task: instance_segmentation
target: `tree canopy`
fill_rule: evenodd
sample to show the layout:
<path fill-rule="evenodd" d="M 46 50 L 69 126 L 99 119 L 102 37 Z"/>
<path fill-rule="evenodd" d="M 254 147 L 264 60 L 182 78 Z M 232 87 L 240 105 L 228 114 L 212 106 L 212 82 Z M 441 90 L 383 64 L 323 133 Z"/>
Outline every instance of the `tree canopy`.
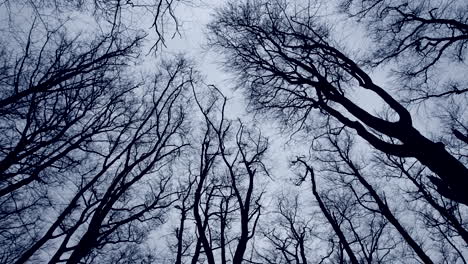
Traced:
<path fill-rule="evenodd" d="M 467 79 L 468 7 L 464 1 L 350 0 L 323 1 L 249 0 L 223 3 L 213 11 L 205 30 L 206 56 L 214 57 L 234 82 L 211 83 L 207 65 L 187 54 L 173 54 L 171 38 L 183 37 L 184 9 L 210 10 L 202 1 L 147 0 L 123 1 L 93 1 L 9 0 L 0 2 L 0 164 L 0 263 L 235 263 L 331 263 L 468 263 L 468 160 Z M 247 105 L 240 116 L 231 112 L 231 105 Z M 241 98 L 232 97 L 232 91 L 241 91 Z"/>

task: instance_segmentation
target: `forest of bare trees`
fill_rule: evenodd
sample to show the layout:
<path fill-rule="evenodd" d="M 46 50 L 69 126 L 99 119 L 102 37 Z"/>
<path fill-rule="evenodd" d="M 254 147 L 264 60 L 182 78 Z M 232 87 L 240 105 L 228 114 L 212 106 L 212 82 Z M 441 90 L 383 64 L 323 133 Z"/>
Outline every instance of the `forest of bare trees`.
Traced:
<path fill-rule="evenodd" d="M 386 263 L 468 263 L 468 64 L 468 4 L 461 0 L 315 0 L 254 0 L 205 2 L 200 0 L 63 0 L 0 0 L 0 245 L 0 263 L 221 263 L 283 264 Z M 175 39 L 184 38 L 185 13 L 191 9 L 210 12 L 210 21 L 204 27 L 204 56 L 212 57 L 225 73 L 227 82 L 211 82 L 209 67 L 187 54 L 170 50 Z"/>

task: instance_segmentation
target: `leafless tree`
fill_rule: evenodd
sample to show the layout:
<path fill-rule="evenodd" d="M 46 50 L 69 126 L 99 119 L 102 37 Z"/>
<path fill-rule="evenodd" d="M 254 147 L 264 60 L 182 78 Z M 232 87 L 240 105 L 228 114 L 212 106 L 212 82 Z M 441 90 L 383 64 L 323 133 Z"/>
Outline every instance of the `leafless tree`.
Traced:
<path fill-rule="evenodd" d="M 402 157 L 414 157 L 436 174 L 438 179 L 433 181 L 438 187 L 438 191 L 445 196 L 460 203 L 468 204 L 468 198 L 464 190 L 468 183 L 468 170 L 464 163 L 451 154 L 445 147 L 444 143 L 430 140 L 414 127 L 411 113 L 385 89 L 373 82 L 372 78 L 331 39 L 328 27 L 314 16 L 315 11 L 311 5 L 297 6 L 289 5 L 284 1 L 249 1 L 236 4 L 228 4 L 217 13 L 216 17 L 209 27 L 211 35 L 211 43 L 225 54 L 227 67 L 238 75 L 241 86 L 246 88 L 246 92 L 254 109 L 273 113 L 289 123 L 295 123 L 301 126 L 310 122 L 310 116 L 314 109 L 326 116 L 330 116 L 353 130 L 375 148 L 390 155 Z M 363 89 L 374 93 L 397 117 L 384 118 L 371 114 L 348 97 L 354 89 Z M 388 140 L 393 138 L 395 143 Z"/>
<path fill-rule="evenodd" d="M 129 108 L 123 101 L 130 99 L 138 84 L 133 80 L 126 80 L 125 69 L 137 54 L 141 37 L 136 36 L 132 39 L 106 34 L 99 36 L 93 41 L 72 37 L 61 31 L 48 32 L 43 41 L 37 41 L 37 25 L 33 23 L 26 37 L 24 46 L 16 47 L 10 43 L 2 42 L 2 59 L 0 109 L 1 130 L 0 141 L 0 192 L 2 231 L 2 257 L 5 262 L 12 262 L 11 258 L 19 255 L 21 250 L 26 250 L 38 236 L 44 220 L 42 210 L 51 206 L 51 191 L 68 181 L 68 177 L 82 170 L 82 165 L 99 146 L 97 141 L 110 131 L 121 129 L 124 125 L 124 118 L 117 118 Z"/>
<path fill-rule="evenodd" d="M 411 161 L 400 158 L 387 156 L 377 156 L 377 160 L 380 164 L 384 164 L 387 174 L 396 175 L 395 177 L 400 177 L 408 179 L 414 185 L 415 189 L 407 191 L 413 199 L 422 201 L 428 205 L 417 209 L 417 213 L 424 217 L 429 228 L 434 227 L 443 228 L 445 235 L 460 237 L 467 245 L 467 230 L 464 209 L 456 203 L 441 196 L 436 192 L 430 182 L 423 176 L 426 169 L 415 161 Z"/>
<path fill-rule="evenodd" d="M 174 9 L 180 4 L 194 2 L 169 0 L 104 1 L 0 0 L 5 23 L 0 31 L 0 263 L 50 262 L 57 263 L 251 263 L 305 264 L 310 263 L 467 263 L 468 230 L 467 217 L 468 157 L 465 80 L 462 74 L 441 72 L 450 65 L 462 72 L 466 67 L 467 23 L 466 6 L 461 1 L 339 0 L 340 14 L 321 16 L 319 1 L 251 0 L 229 3 L 217 10 L 209 29 L 209 44 L 226 56 L 224 66 L 234 74 L 248 99 L 250 110 L 279 120 L 288 132 L 298 133 L 290 139 L 291 145 L 300 142 L 289 172 L 277 171 L 281 185 L 289 173 L 296 176 L 290 187 L 293 191 L 275 192 L 284 186 L 266 187 L 271 180 L 270 157 L 269 141 L 259 127 L 228 112 L 228 98 L 214 85 L 204 85 L 194 64 L 182 56 L 166 56 L 163 52 L 167 33 L 177 34 L 180 25 Z M 364 27 L 370 38 L 369 52 L 354 52 L 339 41 L 330 20 L 344 16 Z M 417 128 L 414 107 L 430 107 L 440 122 L 433 132 Z M 383 111 L 373 115 L 354 98 L 361 92 L 371 93 L 382 102 Z M 378 85 L 369 72 L 377 69 L 391 69 L 397 78 L 384 85 Z M 149 27 L 155 34 L 148 33 L 133 21 L 134 16 L 151 19 Z M 70 14 L 89 18 L 90 27 L 76 30 L 75 20 Z M 143 57 L 147 39 L 161 57 Z M 152 59 L 153 67 L 141 67 Z M 17 17 L 16 10 L 25 10 Z"/>
<path fill-rule="evenodd" d="M 261 235 L 266 241 L 260 242 L 256 250 L 260 262 L 271 263 L 313 263 L 312 259 L 317 252 L 311 249 L 311 245 L 313 242 L 315 229 L 313 230 L 315 226 L 313 216 L 308 216 L 303 210 L 308 207 L 301 204 L 304 199 L 301 199 L 298 194 L 294 196 L 283 194 L 278 199 L 275 211 L 275 217 L 260 227 Z"/>
<path fill-rule="evenodd" d="M 424 249 L 422 248 L 402 225 L 392 212 L 385 199 L 380 197 L 376 190 L 366 179 L 361 172 L 358 165 L 355 164 L 351 158 L 351 152 L 352 142 L 348 134 L 344 132 L 345 136 L 338 139 L 339 138 L 328 135 L 328 140 L 332 148 L 332 152 L 338 157 L 338 162 L 342 162 L 349 168 L 347 169 L 337 168 L 337 171 L 346 174 L 350 174 L 356 177 L 359 182 L 364 188 L 367 191 L 362 195 L 358 195 L 356 191 L 350 186 L 351 190 L 359 204 L 372 211 L 373 210 L 383 215 L 388 221 L 400 234 L 403 238 L 416 253 L 423 263 L 433 263 L 430 257 L 426 254 Z M 367 195 L 371 197 L 371 203 L 375 203 L 374 207 L 377 206 L 378 210 L 373 209 L 370 205 L 365 205 L 363 201 L 367 201 L 370 199 L 363 199 Z"/>
<path fill-rule="evenodd" d="M 177 226 L 174 231 L 176 242 L 172 244 L 172 247 L 175 252 L 175 259 L 174 263 L 178 264 L 182 263 L 183 258 L 190 256 L 190 250 L 195 240 L 192 232 L 190 222 L 191 212 L 194 208 L 194 196 L 195 182 L 195 177 L 191 171 L 191 166 L 189 166 L 189 178 L 184 180 L 180 184 L 181 188 L 175 209 L 177 209 L 177 214 L 180 219 Z"/>
<path fill-rule="evenodd" d="M 196 172 L 189 173 L 193 179 L 189 185 L 191 199 L 181 198 L 177 209 L 181 217 L 186 219 L 179 226 L 177 235 L 176 255 L 175 259 L 179 263 L 185 260 L 192 263 L 241 263 L 250 258 L 247 254 L 250 240 L 254 237 L 261 214 L 261 201 L 263 193 L 262 179 L 268 174 L 263 161 L 269 142 L 259 132 L 248 129 L 246 125 L 240 121 L 231 121 L 225 115 L 225 108 L 227 100 L 216 88 L 211 87 L 202 99 L 194 92 L 203 119 L 200 146 L 197 151 L 199 159 Z M 196 237 L 194 241 L 189 233 L 196 230 Z M 186 193 L 183 197 L 188 197 Z"/>
<path fill-rule="evenodd" d="M 139 100 L 135 95 L 118 98 L 123 107 L 109 106 L 113 124 L 122 124 L 93 138 L 94 148 L 89 151 L 78 170 L 65 173 L 66 179 L 64 188 L 48 186 L 49 191 L 65 191 L 65 196 L 49 198 L 56 213 L 52 213 L 50 219 L 44 219 L 45 225 L 35 227 L 43 229 L 38 239 L 30 238 L 34 243 L 18 255 L 17 264 L 32 258 L 42 259 L 41 249 L 54 253 L 48 261 L 52 263 L 65 261 L 69 263 L 104 261 L 111 256 L 111 252 L 121 249 L 120 244 L 130 243 L 141 243 L 145 237 L 144 233 L 164 222 L 164 215 L 167 208 L 176 201 L 175 192 L 171 190 L 172 170 L 171 165 L 186 144 L 185 140 L 187 115 L 183 109 L 187 104 L 186 91 L 192 81 L 190 69 L 184 59 L 175 62 L 167 63 L 163 71 L 155 77 L 154 83 L 145 90 L 140 90 Z"/>
<path fill-rule="evenodd" d="M 153 257 L 143 243 L 149 232 L 165 222 L 166 212 L 180 194 L 172 188 L 174 164 L 187 144 L 190 97 L 186 91 L 194 79 L 190 63 L 181 57 L 155 63 L 154 76 L 139 72 L 142 44 L 147 34 L 129 24 L 128 12 L 151 12 L 157 37 L 154 48 L 164 43 L 166 23 L 175 22 L 175 32 L 178 32 L 178 21 L 174 15 L 175 1 L 22 1 L 0 1 L 1 14 L 6 14 L 0 40 L 0 132 L 0 263 L 23 263 L 27 261 L 83 263 L 95 262 L 126 263 L 151 261 Z M 96 25 L 76 31 L 70 13 L 80 16 L 94 15 Z M 15 15 L 18 10 L 27 16 Z"/>
<path fill-rule="evenodd" d="M 28 37 L 24 52 L 18 58 L 10 57 L 6 51 L 2 57 L 4 68 L 2 72 L 2 95 L 0 101 L 0 109 L 2 128 L 0 172 L 2 179 L 0 196 L 4 196 L 35 181 L 46 181 L 44 170 L 53 167 L 57 169 L 70 167 L 80 161 L 72 159 L 68 154 L 90 142 L 92 137 L 110 129 L 109 108 L 134 89 L 135 85 L 124 80 L 125 76 L 122 70 L 136 53 L 141 36 L 129 41 L 122 40 L 110 35 L 105 35 L 88 44 L 84 40 L 70 39 L 60 34 L 51 33 L 39 47 Z M 114 81 L 123 78 L 122 83 Z M 30 32 L 34 29 L 34 24 Z"/>
<path fill-rule="evenodd" d="M 431 98 L 448 96 L 466 93 L 468 91 L 461 82 L 464 78 L 440 77 L 440 70 L 445 68 L 449 65 L 456 67 L 465 68 L 466 50 L 468 42 L 468 19 L 463 1 L 440 1 L 436 2 L 424 1 L 382 1 L 378 0 L 372 1 L 362 1 L 346 0 L 341 2 L 341 10 L 366 25 L 370 34 L 376 45 L 369 59 L 369 63 L 373 66 L 393 61 L 397 61 L 398 67 L 394 69 L 402 81 L 406 84 L 404 89 L 409 90 L 412 97 L 408 98 L 409 101 L 419 101 Z M 451 61 L 461 63 L 454 66 Z"/>
<path fill-rule="evenodd" d="M 117 0 L 66 0 L 62 1 L 50 0 L 28 0 L 12 1 L 6 0 L 0 2 L 0 8 L 6 9 L 11 21 L 14 20 L 17 10 L 27 10 L 34 14 L 37 20 L 46 25 L 48 25 L 59 16 L 63 19 L 67 19 L 67 13 L 76 12 L 91 16 L 98 20 L 103 28 L 110 27 L 112 31 L 127 35 L 127 31 L 140 30 L 128 20 L 129 15 L 136 15 L 142 17 L 148 17 L 151 24 L 147 24 L 147 28 L 153 28 L 156 35 L 152 49 L 156 49 L 166 45 L 166 38 L 179 34 L 180 22 L 176 15 L 176 10 L 179 5 L 186 4 L 195 4 L 196 1 L 186 0 L 135 0 L 131 1 Z"/>
<path fill-rule="evenodd" d="M 341 1 L 341 10 L 353 19 L 366 26 L 368 34 L 373 41 L 367 58 L 363 60 L 362 64 L 369 67 L 384 66 L 390 66 L 393 76 L 397 77 L 395 83 L 395 89 L 399 91 L 398 96 L 402 102 L 411 106 L 423 106 L 433 113 L 431 118 L 437 118 L 445 128 L 436 134 L 455 156 L 466 162 L 467 136 L 467 121 L 465 116 L 467 100 L 466 76 L 462 73 L 467 70 L 466 60 L 468 37 L 468 28 L 466 10 L 466 5 L 461 1 L 360 1 Z"/>
<path fill-rule="evenodd" d="M 466 227 L 464 223 L 466 212 L 457 207 L 458 204 L 443 197 L 431 188 L 432 183 L 420 174 L 424 166 L 415 166 L 416 161 L 409 163 L 409 160 L 379 154 L 372 161 L 358 162 L 359 157 L 353 149 L 355 145 L 353 136 L 342 127 L 330 130 L 314 147 L 315 157 L 311 163 L 299 158 L 296 163 L 301 164 L 314 179 L 315 187 L 319 181 L 323 190 L 314 192 L 315 198 L 322 201 L 317 203 L 341 241 L 345 241 L 350 245 L 345 247 L 346 252 L 353 252 L 358 262 L 373 263 L 392 263 L 417 258 L 424 263 L 465 263 L 463 234 Z M 400 192 L 394 188 L 384 185 L 395 186 L 406 186 L 406 191 Z M 315 170 L 308 164 L 314 164 Z"/>

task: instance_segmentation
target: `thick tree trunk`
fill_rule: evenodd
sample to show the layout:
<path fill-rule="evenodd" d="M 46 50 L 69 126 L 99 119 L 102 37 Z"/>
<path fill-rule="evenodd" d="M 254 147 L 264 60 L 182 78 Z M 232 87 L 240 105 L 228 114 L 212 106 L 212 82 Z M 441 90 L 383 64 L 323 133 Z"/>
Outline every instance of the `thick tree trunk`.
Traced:
<path fill-rule="evenodd" d="M 414 153 L 414 157 L 438 176 L 440 178 L 431 177 L 431 180 L 437 187 L 438 192 L 442 195 L 448 198 L 463 204 L 468 205 L 468 168 L 447 151 L 443 143 L 436 143 L 426 138 L 414 129 L 411 135 L 405 145 L 407 145 L 409 150 Z"/>

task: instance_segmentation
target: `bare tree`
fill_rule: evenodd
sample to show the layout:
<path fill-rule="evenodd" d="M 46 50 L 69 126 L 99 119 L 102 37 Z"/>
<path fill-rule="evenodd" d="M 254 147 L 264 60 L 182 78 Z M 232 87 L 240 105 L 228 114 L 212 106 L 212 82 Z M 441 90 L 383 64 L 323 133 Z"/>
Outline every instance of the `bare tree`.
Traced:
<path fill-rule="evenodd" d="M 316 180 L 313 168 L 309 166 L 306 162 L 301 159 L 298 159 L 297 162 L 300 162 L 306 168 L 306 172 L 302 179 L 306 179 L 309 175 L 311 180 L 312 186 L 312 192 L 318 204 L 320 209 L 330 225 L 332 226 L 333 230 L 339 239 L 339 243 L 344 249 L 348 257 L 350 262 L 354 264 L 358 264 L 359 262 L 358 257 L 353 250 L 350 243 L 346 237 L 343 231 L 340 226 L 340 220 L 336 218 L 333 212 L 330 211 L 325 204 L 321 196 L 317 190 Z"/>
<path fill-rule="evenodd" d="M 191 235 L 190 225 L 189 221 L 190 213 L 193 209 L 194 205 L 193 199 L 195 186 L 195 178 L 193 174 L 190 170 L 192 166 L 189 166 L 189 173 L 190 175 L 187 182 L 182 182 L 181 185 L 182 190 L 180 191 L 176 206 L 174 207 L 178 210 L 178 214 L 180 218 L 179 225 L 175 228 L 174 232 L 176 239 L 176 243 L 172 245 L 175 249 L 175 259 L 174 263 L 181 264 L 183 258 L 189 256 L 189 251 L 194 241 L 192 233 Z"/>
<path fill-rule="evenodd" d="M 197 171 L 191 173 L 192 178 L 190 190 L 193 201 L 188 202 L 182 198 L 177 209 L 185 219 L 182 227 L 182 219 L 178 228 L 177 239 L 176 261 L 183 262 L 183 258 L 192 263 L 241 263 L 250 258 L 247 254 L 247 250 L 252 247 L 248 244 L 254 236 L 261 213 L 261 199 L 263 194 L 262 183 L 263 178 L 268 174 L 263 161 L 269 142 L 258 132 L 247 128 L 245 124 L 240 121 L 231 121 L 225 115 L 226 98 L 215 88 L 211 87 L 202 101 L 197 94 L 194 94 L 203 118 L 200 144 L 197 153 L 198 160 Z M 189 232 L 196 229 L 196 237 L 195 242 Z M 194 219 L 191 227 L 188 219 Z M 192 214 L 188 214 L 191 208 Z M 183 197 L 188 197 L 186 193 Z"/>
<path fill-rule="evenodd" d="M 405 178 L 406 178 L 414 185 L 416 189 L 408 192 L 413 198 L 413 199 L 422 201 L 428 204 L 428 205 L 425 209 L 419 207 L 417 213 L 423 216 L 428 224 L 428 228 L 435 227 L 448 227 L 442 232 L 449 236 L 459 236 L 467 245 L 467 229 L 464 210 L 458 204 L 446 199 L 438 194 L 424 176 L 425 168 L 416 162 L 407 160 L 401 158 L 386 156 L 377 156 L 378 162 L 384 165 L 389 172 L 387 174 L 400 175 Z"/>
<path fill-rule="evenodd" d="M 402 157 L 414 157 L 438 176 L 436 182 L 439 192 L 451 199 L 468 205 L 468 198 L 464 190 L 468 183 L 468 168 L 447 150 L 442 142 L 435 142 L 420 133 L 414 126 L 410 112 L 386 90 L 373 82 L 370 76 L 355 62 L 343 52 L 330 38 L 329 29 L 314 16 L 313 6 L 289 6 L 283 1 L 268 3 L 264 1 L 250 1 L 239 4 L 229 4 L 218 12 L 215 19 L 210 25 L 211 43 L 226 54 L 226 66 L 238 75 L 241 86 L 246 88 L 247 93 L 254 108 L 261 111 L 269 110 L 289 123 L 298 123 L 302 126 L 309 121 L 309 116 L 314 109 L 327 116 L 332 117 L 353 130 L 375 148 L 387 154 Z M 374 116 L 348 98 L 352 91 L 359 88 L 370 91 L 380 98 L 396 116 L 391 119 Z M 389 142 L 386 138 L 394 139 L 397 143 Z"/>
<path fill-rule="evenodd" d="M 321 211 L 327 210 L 324 214 L 328 222 L 341 232 L 335 235 L 342 241 L 345 237 L 350 248 L 345 251 L 352 251 L 359 262 L 374 263 L 394 263 L 398 261 L 406 262 L 415 258 L 424 263 L 466 263 L 464 253 L 466 244 L 463 240 L 465 226 L 466 211 L 456 203 L 447 199 L 436 192 L 432 184 L 422 173 L 426 169 L 413 160 L 395 157 L 378 153 L 377 157 L 365 163 L 355 149 L 355 143 L 351 133 L 339 125 L 320 138 L 319 142 L 315 142 L 313 149 L 315 153 L 311 163 L 299 158 L 296 162 L 305 167 L 309 174 L 314 173 L 315 183 L 320 182 L 322 191 L 313 195 L 322 201 L 319 205 Z M 397 186 L 402 186 L 403 190 L 399 191 Z M 309 164 L 314 164 L 315 170 Z"/>
<path fill-rule="evenodd" d="M 350 174 L 356 177 L 359 182 L 367 190 L 366 194 L 370 196 L 377 206 L 378 210 L 375 211 L 384 216 L 388 221 L 398 232 L 424 263 L 433 263 L 430 257 L 426 254 L 424 249 L 415 240 L 399 221 L 390 208 L 385 198 L 381 198 L 374 187 L 370 184 L 362 174 L 358 166 L 353 161 L 351 158 L 351 149 L 353 144 L 349 134 L 344 132 L 345 136 L 340 138 L 329 135 L 328 140 L 332 148 L 332 151 L 338 156 L 338 160 L 344 162 L 348 169 L 342 170 L 341 173 L 346 174 Z M 352 192 L 356 197 L 357 202 L 366 208 L 372 211 L 372 207 L 365 205 L 362 197 L 367 195 L 358 195 L 354 189 L 350 186 Z M 337 172 L 340 172 L 339 168 Z"/>
<path fill-rule="evenodd" d="M 22 263 L 31 258 L 42 258 L 39 253 L 41 249 L 56 251 L 49 261 L 52 263 L 66 261 L 70 263 L 87 262 L 105 259 L 113 249 L 119 250 L 119 243 L 141 243 L 145 237 L 144 230 L 163 223 L 165 210 L 176 200 L 174 192 L 170 190 L 171 178 L 171 164 L 186 144 L 184 140 L 187 116 L 183 107 L 187 107 L 186 91 L 192 81 L 191 72 L 186 61 L 182 59 L 174 62 L 166 63 L 164 71 L 156 75 L 152 86 L 148 83 L 146 90 L 138 89 L 139 96 L 120 89 L 119 97 L 111 97 L 110 103 L 104 105 L 103 121 L 107 121 L 112 125 L 110 129 L 94 134 L 91 143 L 83 149 L 84 153 L 74 152 L 72 157 L 81 156 L 79 166 L 63 171 L 64 180 L 60 181 L 64 188 L 50 184 L 46 185 L 49 192 L 65 191 L 63 197 L 49 196 L 48 200 L 57 212 L 56 218 L 42 219 L 43 225 L 37 224 L 33 227 L 42 233 L 38 238 L 28 238 L 32 244 L 18 254 L 17 263 Z M 100 127 L 96 125 L 89 128 L 99 131 Z"/>
<path fill-rule="evenodd" d="M 22 51 L 10 43 L 2 42 L 2 61 L 0 107 L 1 132 L 0 139 L 0 190 L 2 238 L 2 257 L 5 262 L 10 262 L 40 237 L 40 230 L 46 220 L 41 212 L 55 203 L 50 193 L 66 184 L 71 176 L 81 172 L 88 174 L 82 165 L 99 147 L 98 140 L 111 131 L 117 131 L 124 126 L 124 118 L 119 116 L 127 110 L 129 106 L 123 102 L 129 99 L 138 85 L 134 80 L 127 80 L 125 69 L 137 54 L 142 37 L 122 38 L 107 33 L 99 36 L 93 41 L 69 36 L 65 31 L 49 31 L 42 42 L 37 40 L 38 26 L 33 23 L 27 35 Z"/>
<path fill-rule="evenodd" d="M 156 36 L 153 44 L 152 49 L 157 49 L 165 46 L 167 37 L 174 37 L 179 34 L 180 26 L 180 22 L 176 15 L 176 10 L 179 5 L 186 4 L 195 4 L 197 1 L 187 0 L 179 1 L 169 0 L 135 0 L 131 1 L 113 0 L 66 0 L 62 1 L 48 0 L 29 0 L 11 1 L 7 0 L 0 3 L 0 8 L 5 8 L 8 12 L 9 20 L 14 20 L 17 10 L 26 9 L 35 15 L 37 20 L 47 26 L 52 23 L 58 17 L 63 19 L 67 19 L 67 14 L 74 12 L 92 16 L 99 21 L 100 26 L 104 28 L 108 27 L 114 32 L 119 32 L 119 34 L 127 34 L 133 30 L 141 31 L 140 25 L 135 25 L 127 18 L 131 15 L 136 15 L 142 17 L 148 17 L 151 24 L 147 25 L 147 28 L 152 28 Z"/>
<path fill-rule="evenodd" d="M 124 81 L 116 84 L 115 80 L 126 77 L 122 70 L 131 58 L 135 56 L 141 36 L 129 41 L 121 40 L 111 35 L 105 35 L 86 45 L 84 40 L 70 39 L 60 34 L 51 33 L 39 47 L 28 37 L 24 53 L 20 57 L 15 59 L 4 53 L 3 58 L 5 69 L 2 73 L 2 95 L 0 101 L 0 109 L 2 124 L 0 171 L 2 179 L 0 196 L 6 195 L 35 181 L 46 181 L 44 170 L 53 166 L 57 169 L 71 167 L 80 162 L 71 158 L 68 154 L 92 141 L 92 137 L 110 129 L 109 110 L 120 98 L 134 89 L 135 84 Z M 30 34 L 34 28 L 33 24 Z"/>
<path fill-rule="evenodd" d="M 264 245 L 260 244 L 257 249 L 258 258 L 263 262 L 270 263 L 301 263 L 306 264 L 312 262 L 312 251 L 309 244 L 312 244 L 314 223 L 312 217 L 308 218 L 304 211 L 305 206 L 301 205 L 301 200 L 298 194 L 293 197 L 284 194 L 278 197 L 277 206 L 277 211 L 278 217 L 260 227 L 262 235 L 265 239 Z"/>
<path fill-rule="evenodd" d="M 466 49 L 468 42 L 468 29 L 466 7 L 462 1 L 441 1 L 437 2 L 423 1 L 362 1 L 346 0 L 341 2 L 341 9 L 351 17 L 365 23 L 372 38 L 376 44 L 368 61 L 372 67 L 393 61 L 397 61 L 398 67 L 394 69 L 401 81 L 406 84 L 404 88 L 410 92 L 411 97 L 406 100 L 411 101 L 419 101 L 431 98 L 451 96 L 468 92 L 461 82 L 462 78 L 454 78 L 449 76 L 441 78 L 439 71 L 449 65 L 462 68 L 466 67 L 465 61 L 466 57 Z M 462 64 L 453 65 L 451 61 Z"/>
<path fill-rule="evenodd" d="M 136 118 L 137 122 L 129 132 L 121 161 L 115 171 L 111 171 L 110 181 L 106 187 L 89 197 L 86 201 L 89 205 L 86 211 L 81 214 L 81 218 L 88 219 L 85 223 L 87 227 L 78 242 L 72 242 L 73 233 L 69 231 L 50 262 L 59 261 L 62 255 L 71 250 L 70 256 L 66 259 L 68 263 L 77 263 L 82 259 L 90 254 L 94 248 L 102 249 L 107 245 L 125 242 L 137 242 L 144 236 L 132 229 L 139 228 L 133 224 L 137 222 L 155 221 L 156 224 L 164 221 L 164 208 L 168 208 L 175 200 L 172 192 L 168 190 L 171 177 L 170 165 L 172 161 L 186 144 L 183 136 L 186 117 L 183 107 L 185 103 L 184 94 L 192 80 L 185 75 L 188 69 L 183 60 L 173 65 L 168 63 L 166 76 L 158 77 L 166 80 L 162 83 L 156 82 L 139 104 Z M 146 184 L 148 191 L 143 197 L 134 191 L 143 191 Z"/>
<path fill-rule="evenodd" d="M 194 81 L 191 66 L 183 57 L 156 64 L 154 78 L 139 72 L 142 43 L 148 35 L 129 22 L 128 13 L 151 13 L 157 37 L 155 47 L 162 45 L 171 19 L 175 24 L 174 32 L 178 32 L 178 21 L 174 15 L 175 1 L 29 1 L 0 1 L 0 8 L 5 17 L 6 27 L 1 27 L 0 50 L 1 71 L 0 76 L 0 203 L 0 263 L 7 263 L 32 261 L 67 262 L 122 262 L 149 261 L 153 258 L 143 244 L 149 231 L 164 223 L 167 209 L 176 201 L 177 192 L 172 189 L 173 168 L 182 150 L 187 146 L 189 97 L 185 90 Z M 78 16 L 94 15 L 89 28 L 76 30 L 71 13 Z M 31 17 L 15 16 L 18 10 Z M 30 27 L 23 31 L 29 22 Z"/>
<path fill-rule="evenodd" d="M 300 178 L 291 188 L 300 191 L 266 194 L 269 180 L 269 141 L 257 126 L 231 116 L 227 109 L 228 99 L 213 85 L 199 88 L 200 78 L 193 64 L 182 56 L 157 58 L 153 68 L 143 68 L 143 46 L 149 39 L 153 49 L 164 47 L 167 33 L 178 34 L 179 21 L 174 12 L 178 4 L 192 2 L 167 0 L 104 1 L 0 0 L 7 25 L 0 27 L 0 199 L 0 263 L 48 262 L 53 263 L 252 263 L 445 263 L 467 263 L 468 228 L 467 217 L 468 155 L 464 76 L 439 72 L 453 62 L 461 72 L 466 66 L 467 20 L 466 7 L 458 2 L 340 0 L 341 12 L 365 25 L 373 45 L 364 57 L 355 55 L 337 41 L 328 18 L 320 16 L 319 6 L 310 1 L 250 0 L 227 4 L 217 11 L 209 28 L 209 42 L 224 55 L 226 68 L 235 74 L 255 113 L 273 116 L 288 129 L 303 136 L 299 150 L 309 147 L 309 155 L 296 158 L 290 171 Z M 417 129 L 411 106 L 436 108 L 442 129 L 433 133 Z M 360 105 L 354 96 L 361 91 L 374 93 L 387 112 L 372 114 Z M 392 68 L 398 77 L 384 87 L 376 84 L 367 71 L 383 66 Z M 76 31 L 71 13 L 93 19 L 91 27 Z M 156 36 L 148 34 L 132 19 L 149 17 Z M 15 18 L 15 11 L 23 9 L 27 17 Z M 265 206 L 266 195 L 274 201 L 271 208 Z M 154 71 L 153 77 L 141 71 Z"/>
<path fill-rule="evenodd" d="M 467 100 L 466 76 L 461 73 L 467 70 L 466 60 L 468 37 L 468 29 L 466 7 L 462 1 L 360 1 L 341 1 L 341 9 L 350 17 L 365 25 L 368 35 L 373 39 L 370 52 L 362 63 L 365 67 L 388 66 L 396 79 L 395 88 L 401 101 L 409 105 L 423 106 L 433 112 L 432 117 L 440 120 L 445 129 L 436 134 L 456 157 L 466 162 L 467 136 L 467 121 L 465 116 Z"/>

